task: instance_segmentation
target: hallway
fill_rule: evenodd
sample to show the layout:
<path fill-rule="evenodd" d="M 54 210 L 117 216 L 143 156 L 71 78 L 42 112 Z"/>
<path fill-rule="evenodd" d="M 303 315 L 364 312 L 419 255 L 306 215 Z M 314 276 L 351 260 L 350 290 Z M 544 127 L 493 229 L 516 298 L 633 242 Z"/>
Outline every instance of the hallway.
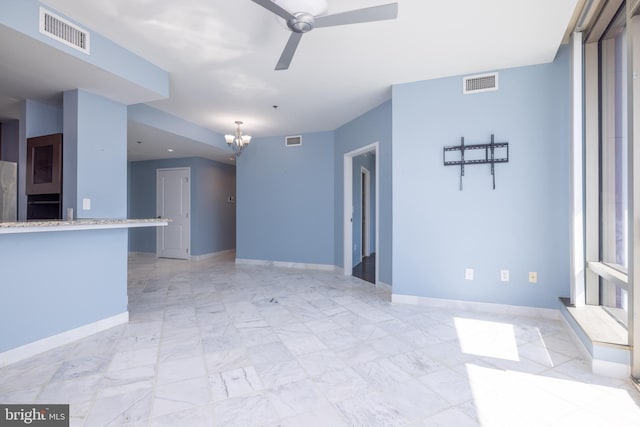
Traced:
<path fill-rule="evenodd" d="M 376 262 L 375 253 L 373 253 L 369 256 L 365 256 L 360 263 L 353 268 L 352 274 L 353 276 L 369 282 L 375 285 L 375 264 Z"/>

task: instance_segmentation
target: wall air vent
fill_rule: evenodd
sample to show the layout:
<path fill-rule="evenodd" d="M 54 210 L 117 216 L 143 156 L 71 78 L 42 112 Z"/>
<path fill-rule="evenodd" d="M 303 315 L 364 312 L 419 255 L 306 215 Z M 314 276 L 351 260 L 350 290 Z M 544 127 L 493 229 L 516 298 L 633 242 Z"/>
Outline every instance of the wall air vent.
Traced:
<path fill-rule="evenodd" d="M 467 94 L 485 92 L 498 90 L 498 73 L 490 73 L 488 74 L 476 75 L 463 78 L 463 93 Z"/>
<path fill-rule="evenodd" d="M 77 50 L 90 55 L 90 33 L 65 19 L 41 7 L 40 9 L 39 32 Z"/>
<path fill-rule="evenodd" d="M 300 136 L 289 136 L 285 138 L 285 146 L 288 147 L 300 146 L 302 143 L 302 137 Z"/>

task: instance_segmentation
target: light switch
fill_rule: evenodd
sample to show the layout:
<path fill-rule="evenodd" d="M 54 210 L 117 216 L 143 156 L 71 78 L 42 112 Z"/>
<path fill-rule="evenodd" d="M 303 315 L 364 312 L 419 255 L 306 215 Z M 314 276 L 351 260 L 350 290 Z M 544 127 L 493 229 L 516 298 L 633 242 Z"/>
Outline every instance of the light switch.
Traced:
<path fill-rule="evenodd" d="M 82 205 L 83 210 L 90 210 L 91 208 L 91 199 L 89 198 L 83 198 Z"/>

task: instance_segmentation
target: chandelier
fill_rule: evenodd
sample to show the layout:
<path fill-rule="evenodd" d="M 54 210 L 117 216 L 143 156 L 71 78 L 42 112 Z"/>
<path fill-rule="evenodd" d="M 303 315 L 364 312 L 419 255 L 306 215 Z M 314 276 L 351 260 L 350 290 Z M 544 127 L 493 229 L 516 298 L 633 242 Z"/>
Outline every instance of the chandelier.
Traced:
<path fill-rule="evenodd" d="M 228 134 L 224 136 L 227 143 L 233 150 L 236 156 L 239 157 L 246 146 L 248 146 L 250 142 L 252 137 L 249 135 L 243 135 L 240 126 L 244 123 L 241 121 L 235 121 L 237 127 L 235 135 Z"/>

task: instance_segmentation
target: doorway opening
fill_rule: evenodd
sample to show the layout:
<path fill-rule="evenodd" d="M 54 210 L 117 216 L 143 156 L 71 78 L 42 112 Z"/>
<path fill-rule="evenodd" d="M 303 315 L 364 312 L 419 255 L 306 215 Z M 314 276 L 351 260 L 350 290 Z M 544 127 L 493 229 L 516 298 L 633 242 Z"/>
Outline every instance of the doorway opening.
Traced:
<path fill-rule="evenodd" d="M 378 141 L 363 147 L 344 154 L 344 212 L 343 229 L 344 233 L 343 258 L 344 275 L 354 275 L 375 284 L 378 280 L 379 274 L 379 262 L 376 262 L 376 258 L 380 259 L 378 239 L 379 231 L 379 206 L 378 202 L 379 182 L 379 170 Z M 354 177 L 354 162 L 357 166 L 357 172 Z M 365 168 L 365 162 L 371 166 Z"/>
<path fill-rule="evenodd" d="M 360 180 L 358 190 L 360 199 L 358 205 L 360 212 L 359 216 L 360 226 L 358 230 L 354 229 L 354 241 L 359 235 L 360 249 L 359 258 L 360 262 L 353 267 L 352 271 L 352 275 L 361 279 L 375 284 L 375 251 L 371 251 L 371 225 L 370 223 L 371 211 L 370 195 L 371 191 L 371 172 L 364 166 L 360 166 Z M 360 159 L 364 162 L 372 163 L 373 153 L 365 153 L 355 158 L 356 160 Z"/>

